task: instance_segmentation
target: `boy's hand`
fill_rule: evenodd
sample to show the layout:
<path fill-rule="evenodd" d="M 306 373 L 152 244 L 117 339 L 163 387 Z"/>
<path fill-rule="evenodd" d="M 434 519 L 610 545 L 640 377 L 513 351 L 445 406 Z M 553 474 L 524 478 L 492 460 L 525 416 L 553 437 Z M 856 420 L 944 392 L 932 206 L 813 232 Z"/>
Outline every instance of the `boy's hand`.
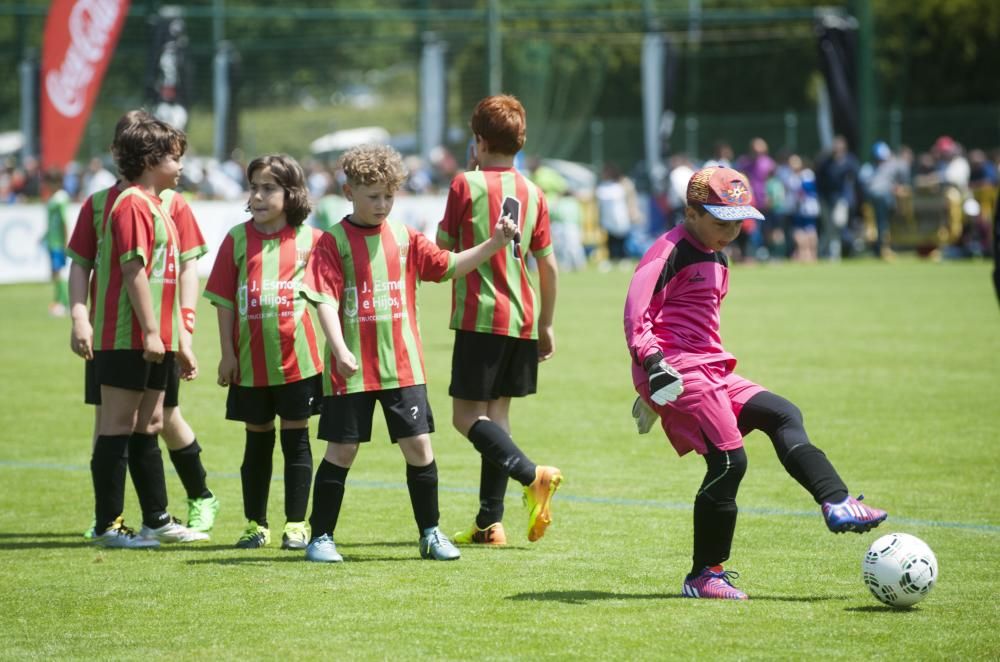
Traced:
<path fill-rule="evenodd" d="M 71 350 L 76 354 L 87 360 L 93 360 L 93 328 L 88 319 L 74 319 L 72 325 L 70 343 Z"/>
<path fill-rule="evenodd" d="M 177 355 L 177 359 L 180 369 L 180 377 L 186 381 L 190 381 L 196 378 L 198 373 L 198 367 L 197 360 L 189 343 L 186 343 L 182 341 Z"/>
<path fill-rule="evenodd" d="M 227 386 L 239 382 L 239 365 L 238 360 L 234 354 L 226 354 L 221 357 L 218 369 L 218 376 L 217 383 L 221 386 Z"/>
<path fill-rule="evenodd" d="M 162 362 L 166 351 L 162 340 L 158 333 L 154 334 L 146 334 L 143 338 L 143 358 L 145 361 L 158 364 Z"/>
<path fill-rule="evenodd" d="M 358 371 L 359 367 L 355 356 L 350 351 L 346 351 L 344 354 L 335 356 L 336 366 L 336 370 L 342 377 L 347 378 L 351 377 Z"/>
<path fill-rule="evenodd" d="M 495 227 L 491 240 L 495 249 L 498 250 L 504 247 L 512 240 L 513 240 L 519 229 L 517 223 L 509 216 L 502 216 L 498 221 Z"/>
<path fill-rule="evenodd" d="M 538 340 L 537 349 L 539 363 L 549 359 L 553 356 L 555 347 L 554 334 L 551 326 L 545 327 L 539 326 L 538 333 Z"/>
<path fill-rule="evenodd" d="M 650 399 L 656 404 L 661 406 L 669 402 L 675 401 L 683 392 L 683 380 L 681 375 L 667 363 L 659 351 L 644 360 L 644 365 L 649 377 Z"/>

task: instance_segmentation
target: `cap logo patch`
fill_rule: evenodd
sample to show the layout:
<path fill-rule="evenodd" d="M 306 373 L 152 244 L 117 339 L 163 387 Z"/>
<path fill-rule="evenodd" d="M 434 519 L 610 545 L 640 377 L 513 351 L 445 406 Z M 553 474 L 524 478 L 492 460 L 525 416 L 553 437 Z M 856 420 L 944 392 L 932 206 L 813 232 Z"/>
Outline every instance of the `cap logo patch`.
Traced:
<path fill-rule="evenodd" d="M 751 194 L 745 183 L 739 180 L 734 180 L 730 182 L 728 187 L 719 192 L 720 197 L 727 205 L 746 205 L 751 203 Z"/>

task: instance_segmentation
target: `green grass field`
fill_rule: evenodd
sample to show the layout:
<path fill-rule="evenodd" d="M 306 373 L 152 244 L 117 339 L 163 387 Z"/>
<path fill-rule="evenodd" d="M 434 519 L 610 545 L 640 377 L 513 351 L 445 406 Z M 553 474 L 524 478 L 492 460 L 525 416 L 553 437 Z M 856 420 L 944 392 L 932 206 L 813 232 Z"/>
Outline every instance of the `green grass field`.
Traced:
<path fill-rule="evenodd" d="M 987 264 L 902 261 L 890 265 L 868 261 L 810 266 L 783 264 L 734 268 L 723 314 L 723 340 L 740 359 L 739 372 L 799 404 L 814 443 L 825 450 L 851 488 L 891 514 L 875 534 L 832 536 L 810 497 L 782 470 L 765 436 L 755 433 L 746 439 L 751 464 L 740 493 L 741 513 L 729 567 L 742 573 L 736 584 L 752 597 L 748 603 L 680 599 L 679 588 L 690 561 L 691 505 L 704 465 L 696 456 L 677 458 L 660 432 L 638 437 L 628 414 L 633 396 L 620 323 L 628 273 L 564 273 L 557 312 L 557 355 L 540 369 L 540 393 L 514 407 L 514 436 L 536 461 L 559 465 L 568 479 L 555 501 L 554 523 L 543 541 L 527 544 L 518 489 L 509 487 L 506 523 L 511 545 L 503 549 L 467 549 L 458 563 L 420 561 L 401 454 L 387 442 L 378 416 L 375 442 L 364 446 L 352 471 L 336 537 L 347 562 L 332 566 L 305 563 L 300 553 L 232 548 L 243 526 L 239 476 L 244 436 L 240 425 L 223 420 L 225 391 L 213 384 L 218 352 L 213 310 L 202 304 L 196 341 L 203 375 L 181 389 L 182 411 L 197 431 L 212 488 L 224 502 L 212 542 L 146 551 L 101 551 L 82 542 L 94 504 L 88 469 L 92 413 L 82 402 L 82 362 L 68 351 L 68 321 L 47 318 L 48 285 L 0 286 L 6 340 L 0 349 L 3 406 L 0 420 L 0 658 L 206 659 L 210 658 L 455 659 L 998 659 L 999 653 L 1000 478 L 1000 319 Z M 431 284 L 422 288 L 422 320 L 431 399 L 439 426 L 433 440 L 440 469 L 442 526 L 449 534 L 468 525 L 477 508 L 478 455 L 451 428 L 447 393 L 451 334 L 444 328 L 450 288 Z M 938 555 L 941 580 L 927 599 L 911 610 L 895 611 L 878 604 L 860 581 L 861 555 L 879 533 L 905 531 L 924 539 Z M 269 517 L 279 533 L 283 515 L 283 484 L 273 482 Z M 183 491 L 167 460 L 172 511 L 184 516 Z M 128 485 L 127 520 L 139 525 L 138 505 Z"/>

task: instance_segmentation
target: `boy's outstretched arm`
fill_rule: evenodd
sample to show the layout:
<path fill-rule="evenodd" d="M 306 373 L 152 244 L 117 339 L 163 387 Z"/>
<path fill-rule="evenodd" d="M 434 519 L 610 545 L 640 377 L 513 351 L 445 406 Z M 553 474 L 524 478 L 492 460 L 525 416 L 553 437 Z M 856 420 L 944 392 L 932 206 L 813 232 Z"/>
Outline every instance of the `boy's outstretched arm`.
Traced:
<path fill-rule="evenodd" d="M 70 345 L 73 352 L 87 360 L 93 359 L 93 329 L 89 317 L 87 306 L 88 287 L 91 269 L 73 261 L 70 266 L 69 285 L 70 314 L 72 322 Z"/>
<path fill-rule="evenodd" d="M 134 258 L 122 264 L 121 268 L 123 279 L 133 310 L 143 334 L 143 359 L 149 362 L 162 363 L 165 353 L 165 346 L 159 334 L 159 325 L 153 310 L 152 297 L 142 258 Z"/>
<path fill-rule="evenodd" d="M 343 336 L 341 325 L 336 309 L 328 303 L 318 302 L 316 306 L 317 315 L 336 364 L 337 373 L 346 378 L 355 374 L 359 367 L 356 358 L 347 346 Z"/>
<path fill-rule="evenodd" d="M 454 277 L 459 278 L 468 274 L 511 241 L 518 230 L 517 224 L 508 216 L 504 216 L 497 222 L 491 237 L 478 245 L 455 254 L 456 258 Z"/>
<path fill-rule="evenodd" d="M 545 361 L 553 356 L 555 349 L 553 323 L 558 277 L 558 268 L 554 251 L 542 257 L 537 259 L 541 305 L 538 320 L 538 351 L 539 361 Z"/>

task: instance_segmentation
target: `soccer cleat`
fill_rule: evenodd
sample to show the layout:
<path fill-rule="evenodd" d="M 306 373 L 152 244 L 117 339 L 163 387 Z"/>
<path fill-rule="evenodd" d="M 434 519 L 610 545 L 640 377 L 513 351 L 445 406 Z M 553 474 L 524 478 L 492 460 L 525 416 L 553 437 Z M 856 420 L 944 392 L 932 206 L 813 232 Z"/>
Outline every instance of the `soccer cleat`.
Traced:
<path fill-rule="evenodd" d="M 205 533 L 199 531 L 195 531 L 182 525 L 178 519 L 174 518 L 170 518 L 167 524 L 157 528 L 152 528 L 144 525 L 139 534 L 142 538 L 157 540 L 164 543 L 184 543 L 208 540 L 209 536 Z"/>
<path fill-rule="evenodd" d="M 245 531 L 235 544 L 235 547 L 245 549 L 255 549 L 263 547 L 270 543 L 270 534 L 269 529 L 250 519 L 247 524 Z"/>
<path fill-rule="evenodd" d="M 739 573 L 732 571 L 725 571 L 721 565 L 706 567 L 698 574 L 690 574 L 686 577 L 682 587 L 682 597 L 717 599 L 747 600 L 748 596 L 731 584 L 731 580 L 739 577 Z"/>
<path fill-rule="evenodd" d="M 652 428 L 655 422 L 659 419 L 659 415 L 640 397 L 637 396 L 632 407 L 632 416 L 636 425 L 639 434 L 647 434 Z"/>
<path fill-rule="evenodd" d="M 160 546 L 160 541 L 153 539 L 148 539 L 138 535 L 130 528 L 124 525 L 123 519 L 119 516 L 110 528 L 99 535 L 95 535 L 90 542 L 95 545 L 108 548 L 136 549 L 147 548 L 155 548 Z"/>
<path fill-rule="evenodd" d="M 529 485 L 524 488 L 523 502 L 529 513 L 528 540 L 533 543 L 541 538 L 552 521 L 550 507 L 551 500 L 563 480 L 561 472 L 555 467 L 538 465 L 536 469 L 536 479 Z"/>
<path fill-rule="evenodd" d="M 207 533 L 212 530 L 218 512 L 220 508 L 220 502 L 214 495 L 210 497 L 194 499 L 188 499 L 188 523 L 187 528 L 195 531 Z"/>
<path fill-rule="evenodd" d="M 288 550 L 301 550 L 307 548 L 309 540 L 309 531 L 306 522 L 286 522 L 283 531 L 281 549 Z"/>
<path fill-rule="evenodd" d="M 456 533 L 453 537 L 453 542 L 457 544 L 475 544 L 493 546 L 504 546 L 507 542 L 504 528 L 501 522 L 496 522 L 481 530 L 474 522 L 469 529 Z"/>
<path fill-rule="evenodd" d="M 825 502 L 822 506 L 823 515 L 829 530 L 835 533 L 851 531 L 858 533 L 863 533 L 876 527 L 887 518 L 887 512 L 882 510 L 870 507 L 862 503 L 863 495 L 859 495 L 857 499 L 849 496 L 839 503 Z"/>
<path fill-rule="evenodd" d="M 442 561 L 459 559 L 462 556 L 460 552 L 438 527 L 432 527 L 424 530 L 420 539 L 419 544 L 421 557 L 425 559 L 441 560 Z"/>
<path fill-rule="evenodd" d="M 332 536 L 328 534 L 324 534 L 310 541 L 305 552 L 306 561 L 332 563 L 342 562 L 343 558 L 338 552 Z"/>

